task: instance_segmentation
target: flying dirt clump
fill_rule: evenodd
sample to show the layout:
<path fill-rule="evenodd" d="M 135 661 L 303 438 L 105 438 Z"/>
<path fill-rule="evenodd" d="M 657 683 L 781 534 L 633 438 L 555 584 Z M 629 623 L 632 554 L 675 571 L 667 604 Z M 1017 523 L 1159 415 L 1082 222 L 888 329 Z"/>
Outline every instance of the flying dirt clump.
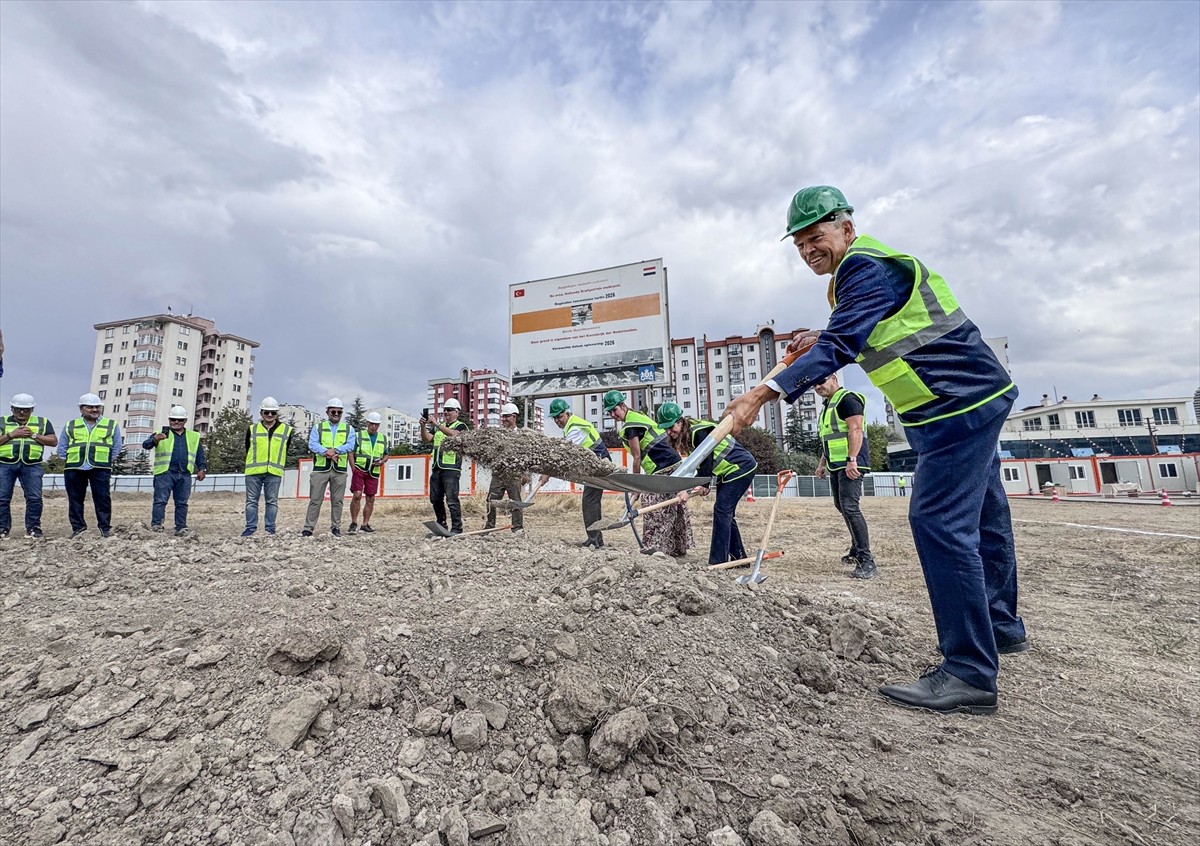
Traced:
<path fill-rule="evenodd" d="M 548 437 L 532 429 L 483 428 L 446 438 L 443 448 L 466 455 L 486 466 L 498 477 L 517 477 L 530 473 L 546 474 L 556 478 L 573 479 L 589 476 L 607 476 L 619 471 L 615 465 L 587 450 L 572 444 L 564 439 Z"/>

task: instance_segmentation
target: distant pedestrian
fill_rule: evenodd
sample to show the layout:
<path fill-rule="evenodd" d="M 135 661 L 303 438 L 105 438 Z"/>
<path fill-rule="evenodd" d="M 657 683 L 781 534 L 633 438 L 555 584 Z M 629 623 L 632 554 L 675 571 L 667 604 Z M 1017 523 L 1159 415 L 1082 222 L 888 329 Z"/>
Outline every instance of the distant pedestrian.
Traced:
<path fill-rule="evenodd" d="M 907 495 L 906 490 L 906 478 L 903 476 L 899 476 L 897 483 L 899 491 L 899 496 L 904 497 Z"/>
<path fill-rule="evenodd" d="M 120 428 L 114 420 L 102 416 L 102 400 L 95 394 L 89 393 L 80 397 L 79 404 L 81 416 L 67 423 L 63 430 L 65 436 L 58 442 L 57 455 L 65 461 L 64 480 L 68 501 L 68 516 L 74 538 L 86 531 L 87 525 L 84 516 L 84 501 L 90 485 L 97 524 L 103 538 L 111 536 L 111 470 L 114 459 L 123 450 L 123 440 Z"/>
<path fill-rule="evenodd" d="M 245 443 L 246 454 L 245 467 L 245 527 L 241 537 L 250 537 L 257 531 L 259 499 L 265 499 L 264 527 L 267 534 L 275 535 L 279 495 L 294 427 L 279 421 L 279 402 L 273 397 L 267 396 L 259 405 L 260 421 L 247 429 Z"/>
<path fill-rule="evenodd" d="M 818 478 L 829 478 L 834 506 L 842 516 L 850 533 L 851 545 L 841 562 L 856 567 L 851 576 L 858 579 L 871 579 L 877 575 L 877 565 L 870 550 L 868 525 L 860 507 L 863 485 L 863 476 L 870 468 L 869 450 L 864 428 L 866 396 L 840 387 L 838 377 L 834 374 L 812 388 L 824 401 L 819 427 L 823 451 L 815 473 Z"/>
<path fill-rule="evenodd" d="M 193 472 L 200 482 L 206 477 L 206 460 L 199 433 L 186 428 L 188 413 L 184 407 L 176 405 L 170 408 L 167 427 L 142 442 L 143 449 L 154 451 L 153 474 L 154 488 L 151 519 L 151 531 L 162 532 L 168 498 L 174 498 L 174 532 L 176 536 L 185 535 L 187 528 L 187 518 Z"/>
<path fill-rule="evenodd" d="M 310 494 L 302 536 L 307 537 L 312 536 L 327 489 L 330 497 L 331 535 L 341 537 L 340 524 L 347 483 L 348 456 L 356 447 L 356 434 L 350 424 L 342 421 L 344 405 L 339 398 L 331 398 L 326 407 L 327 418 L 312 428 L 309 438 L 309 450 L 315 455 L 310 480 Z"/>
<path fill-rule="evenodd" d="M 422 441 L 433 444 L 431 463 L 429 496 L 437 523 L 454 534 L 461 534 L 463 530 L 461 505 L 459 496 L 462 456 L 444 448 L 444 442 L 447 437 L 456 435 L 469 429 L 459 418 L 461 406 L 458 400 L 450 398 L 443 405 L 444 423 L 440 424 L 429 418 L 421 417 Z M 429 432 L 431 426 L 435 431 Z"/>
<path fill-rule="evenodd" d="M 550 403 L 550 413 L 553 420 L 563 432 L 564 438 L 575 446 L 588 450 L 601 459 L 608 460 L 611 455 L 594 425 L 571 413 L 568 402 L 561 398 L 557 398 Z M 603 532 L 587 528 L 602 519 L 602 507 L 603 489 L 592 486 L 584 486 L 582 498 L 582 515 L 587 537 L 579 546 L 585 548 L 601 549 L 604 545 Z M 549 475 L 542 475 L 540 482 L 543 486 L 549 479 Z"/>
<path fill-rule="evenodd" d="M 377 411 L 367 414 L 367 427 L 357 434 L 355 449 L 352 455 L 353 460 L 351 486 L 352 498 L 350 507 L 351 515 L 349 533 L 353 534 L 360 530 L 369 534 L 375 531 L 370 524 L 383 466 L 387 461 L 389 444 L 385 435 L 379 434 L 382 417 Z M 363 523 L 357 524 L 361 507 Z"/>
<path fill-rule="evenodd" d="M 18 480 L 21 485 L 25 501 L 25 527 L 27 538 L 42 539 L 41 516 L 43 508 L 42 483 L 44 470 L 41 462 L 45 447 L 57 447 L 58 439 L 48 418 L 32 415 L 35 405 L 34 398 L 30 394 L 20 393 L 12 397 L 11 414 L 0 420 L 0 540 L 7 538 L 11 528 L 11 502 Z"/>
<path fill-rule="evenodd" d="M 488 508 L 485 529 L 495 528 L 497 515 L 496 503 L 506 495 L 510 502 L 518 502 L 522 500 L 521 488 L 523 479 L 519 476 L 503 476 L 493 473 L 487 496 Z M 501 427 L 508 430 L 516 430 L 519 410 L 516 404 L 510 402 L 502 405 L 500 419 Z M 523 533 L 523 510 L 515 507 L 511 514 L 511 532 L 516 533 Z"/>

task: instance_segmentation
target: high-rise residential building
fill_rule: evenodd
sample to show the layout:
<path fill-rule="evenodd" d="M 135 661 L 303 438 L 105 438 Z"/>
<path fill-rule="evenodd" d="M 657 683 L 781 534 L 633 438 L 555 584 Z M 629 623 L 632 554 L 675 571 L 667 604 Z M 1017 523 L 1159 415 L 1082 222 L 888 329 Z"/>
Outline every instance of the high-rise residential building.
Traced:
<path fill-rule="evenodd" d="M 456 376 L 428 380 L 427 401 L 431 414 L 440 415 L 446 400 L 453 398 L 458 400 L 461 406 L 460 419 L 471 423 L 474 428 L 500 426 L 500 411 L 503 404 L 509 402 L 509 379 L 505 375 L 490 369 L 473 370 L 465 368 Z M 531 401 L 528 406 L 533 416 L 532 425 L 540 430 L 543 424 L 543 413 L 541 407 Z"/>
<path fill-rule="evenodd" d="M 292 426 L 297 435 L 306 439 L 313 426 L 315 426 L 325 415 L 308 410 L 305 406 L 281 403 L 277 420 Z M 257 420 L 257 408 L 251 412 L 253 417 Z"/>
<path fill-rule="evenodd" d="M 379 413 L 382 419 L 380 430 L 388 439 L 390 444 L 404 443 L 415 445 L 421 442 L 419 418 L 391 407 L 368 408 L 365 413 Z"/>
<path fill-rule="evenodd" d="M 209 432 L 219 411 L 227 405 L 252 410 L 251 401 L 256 341 L 218 331 L 213 321 L 200 317 L 168 313 L 94 324 L 97 336 L 90 386 L 104 403 L 103 414 L 120 422 L 127 444 L 137 444 L 166 424 L 171 406 L 180 405 L 189 410 L 189 424 L 202 434 Z"/>

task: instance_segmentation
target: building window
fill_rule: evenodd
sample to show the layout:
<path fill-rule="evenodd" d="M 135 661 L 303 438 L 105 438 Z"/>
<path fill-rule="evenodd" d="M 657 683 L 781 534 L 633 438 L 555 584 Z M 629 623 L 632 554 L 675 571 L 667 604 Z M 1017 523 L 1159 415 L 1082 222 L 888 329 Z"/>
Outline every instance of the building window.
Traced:
<path fill-rule="evenodd" d="M 397 481 L 408 481 L 412 479 L 412 464 L 405 462 L 396 462 L 396 477 Z"/>
<path fill-rule="evenodd" d="M 109 383 L 109 376 L 106 374 L 100 376 L 100 384 L 104 385 Z"/>
<path fill-rule="evenodd" d="M 682 394 L 685 395 L 690 395 L 691 391 L 691 390 L 690 386 L 686 386 L 682 388 Z"/>
<path fill-rule="evenodd" d="M 747 361 L 747 365 L 750 366 L 755 366 L 756 364 L 756 359 L 752 358 L 748 358 Z"/>
<path fill-rule="evenodd" d="M 1035 417 L 1033 418 L 1029 418 L 1023 421 L 1023 429 L 1026 431 L 1034 431 L 1042 429 L 1042 421 L 1040 417 Z"/>
<path fill-rule="evenodd" d="M 720 388 L 716 390 L 716 395 L 719 396 L 724 396 L 725 392 L 723 388 Z"/>
<path fill-rule="evenodd" d="M 123 334 L 130 334 L 131 330 L 131 325 L 127 325 L 121 328 L 123 328 Z"/>
<path fill-rule="evenodd" d="M 177 341 L 177 348 L 181 350 L 187 350 L 188 346 L 187 342 L 181 341 Z"/>
<path fill-rule="evenodd" d="M 99 392 L 98 390 L 98 395 L 102 400 L 106 398 L 107 394 L 107 390 L 100 390 Z"/>
<path fill-rule="evenodd" d="M 113 338 L 115 330 L 112 328 L 107 328 L 105 331 L 105 338 Z"/>
<path fill-rule="evenodd" d="M 123 389 L 118 387 L 115 391 L 114 396 L 118 397 L 122 396 L 122 393 Z"/>
<path fill-rule="evenodd" d="M 685 401 L 683 404 L 683 408 L 687 409 L 691 409 L 692 405 L 690 401 Z"/>
<path fill-rule="evenodd" d="M 723 382 L 723 376 L 718 374 L 715 378 L 715 382 L 719 383 Z"/>
<path fill-rule="evenodd" d="M 1049 429 L 1054 429 L 1061 428 L 1060 418 L 1058 413 L 1053 413 L 1047 415 L 1047 424 Z"/>
<path fill-rule="evenodd" d="M 689 360 L 684 358 L 681 362 L 681 367 L 687 367 L 689 364 Z"/>
<path fill-rule="evenodd" d="M 179 326 L 179 333 L 182 335 L 190 335 L 190 327 L 184 326 Z"/>
<path fill-rule="evenodd" d="M 1096 428 L 1094 412 L 1090 410 L 1086 411 L 1075 411 L 1075 420 L 1077 428 Z"/>
<path fill-rule="evenodd" d="M 1161 407 L 1152 409 L 1154 423 L 1162 425 L 1178 425 L 1178 420 L 1177 409 L 1174 407 Z"/>
<path fill-rule="evenodd" d="M 1082 480 L 1086 478 L 1085 467 L 1082 465 L 1068 465 L 1069 473 L 1069 478 L 1072 480 Z"/>
<path fill-rule="evenodd" d="M 111 353 L 113 350 L 113 344 L 109 343 L 104 345 L 103 353 Z"/>
<path fill-rule="evenodd" d="M 1176 464 L 1166 463 L 1160 463 L 1158 466 L 1158 471 L 1160 478 L 1178 478 L 1178 470 Z"/>
<path fill-rule="evenodd" d="M 117 380 L 118 382 L 123 381 L 124 377 L 124 372 L 119 372 L 117 375 Z"/>
<path fill-rule="evenodd" d="M 121 344 L 121 349 L 124 350 L 128 349 L 129 345 L 129 341 L 122 341 Z"/>
<path fill-rule="evenodd" d="M 111 365 L 111 359 L 103 359 L 101 365 L 101 369 L 109 369 Z"/>
<path fill-rule="evenodd" d="M 723 367 L 723 363 L 721 362 L 715 362 L 714 365 L 714 369 L 722 369 Z"/>
<path fill-rule="evenodd" d="M 1121 426 L 1140 426 L 1142 423 L 1142 418 L 1141 409 L 1118 409 L 1118 421 Z"/>
<path fill-rule="evenodd" d="M 681 380 L 686 381 L 690 381 L 691 377 L 690 373 L 682 373 L 681 376 Z"/>

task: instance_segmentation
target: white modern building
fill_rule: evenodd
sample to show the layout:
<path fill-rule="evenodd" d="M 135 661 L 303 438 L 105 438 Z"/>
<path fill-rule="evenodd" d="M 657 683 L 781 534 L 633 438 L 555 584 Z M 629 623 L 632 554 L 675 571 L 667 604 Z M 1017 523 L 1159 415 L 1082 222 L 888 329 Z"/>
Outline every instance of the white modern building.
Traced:
<path fill-rule="evenodd" d="M 311 429 L 320 419 L 324 419 L 324 414 L 311 411 L 302 405 L 297 405 L 281 403 L 278 420 L 292 426 L 295 432 L 306 439 Z M 251 414 L 257 420 L 257 408 Z"/>
<path fill-rule="evenodd" d="M 218 331 L 213 321 L 202 317 L 167 313 L 94 324 L 96 343 L 90 383 L 92 391 L 102 399 L 104 415 L 119 421 L 128 444 L 139 444 L 147 436 L 167 424 L 169 409 L 177 404 L 189 409 L 191 425 L 201 434 L 208 432 L 221 409 L 228 405 L 251 410 L 256 341 Z"/>
<path fill-rule="evenodd" d="M 419 418 L 394 408 L 387 406 L 367 409 L 366 413 L 379 413 L 382 419 L 380 430 L 387 438 L 390 444 L 404 443 L 415 445 L 421 442 Z"/>

